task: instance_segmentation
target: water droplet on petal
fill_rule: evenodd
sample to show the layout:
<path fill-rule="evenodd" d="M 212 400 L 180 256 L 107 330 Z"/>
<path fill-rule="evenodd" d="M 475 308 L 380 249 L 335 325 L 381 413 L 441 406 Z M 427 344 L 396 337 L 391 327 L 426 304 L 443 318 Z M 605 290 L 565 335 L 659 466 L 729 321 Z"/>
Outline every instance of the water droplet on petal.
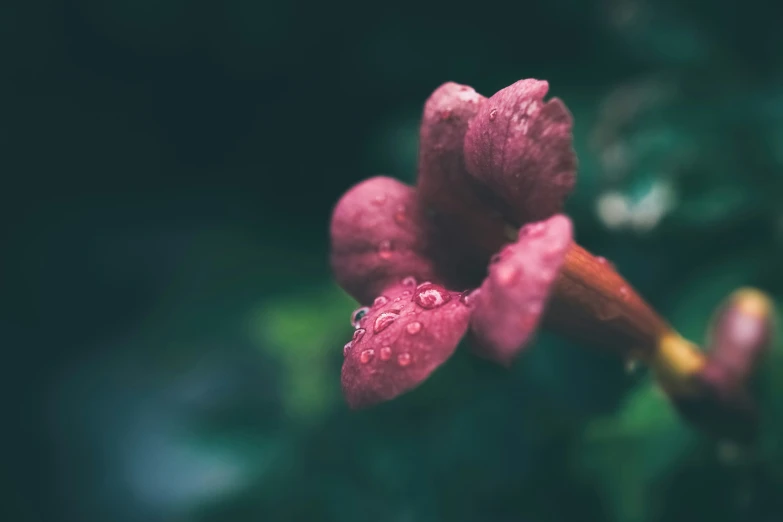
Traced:
<path fill-rule="evenodd" d="M 353 342 L 349 342 L 344 345 L 343 352 L 344 357 L 348 357 L 346 356 L 350 353 L 352 346 Z"/>
<path fill-rule="evenodd" d="M 599 256 L 596 258 L 599 264 L 607 266 L 610 268 L 614 269 L 615 267 L 613 263 L 607 259 L 601 256 Z"/>
<path fill-rule="evenodd" d="M 621 297 L 625 300 L 627 300 L 630 296 L 630 291 L 628 287 L 626 286 L 621 286 L 619 290 Z"/>
<path fill-rule="evenodd" d="M 531 237 L 541 236 L 546 230 L 546 224 L 542 222 L 539 222 L 526 225 L 522 228 L 519 235 L 522 236 L 533 236 Z"/>
<path fill-rule="evenodd" d="M 391 349 L 391 348 L 387 346 L 380 349 L 380 358 L 385 361 L 390 359 L 392 354 Z"/>
<path fill-rule="evenodd" d="M 451 300 L 451 295 L 441 286 L 428 282 L 422 284 L 417 287 L 413 297 L 413 300 L 421 307 L 427 309 L 433 309 L 442 306 Z"/>
<path fill-rule="evenodd" d="M 353 343 L 357 343 L 361 340 L 365 333 L 365 329 L 363 328 L 359 328 L 354 332 L 353 339 Z"/>
<path fill-rule="evenodd" d="M 406 326 L 406 330 L 409 334 L 414 335 L 418 334 L 421 331 L 422 327 L 422 323 L 417 321 L 415 321 L 410 323 Z"/>
<path fill-rule="evenodd" d="M 365 350 L 360 353 L 360 357 L 359 359 L 362 364 L 366 364 L 370 362 L 372 359 L 374 355 L 374 350 L 370 349 L 366 349 L 368 350 Z"/>
<path fill-rule="evenodd" d="M 377 297 L 376 298 L 373 303 L 373 308 L 378 308 L 388 303 L 389 299 L 385 296 L 382 295 Z"/>
<path fill-rule="evenodd" d="M 380 206 L 384 204 L 386 200 L 386 195 L 382 194 L 378 195 L 373 198 L 372 203 L 377 206 Z"/>
<path fill-rule="evenodd" d="M 405 277 L 402 281 L 402 285 L 405 286 L 410 286 L 414 287 L 418 284 L 415 278 L 411 276 L 407 276 L 409 277 Z"/>
<path fill-rule="evenodd" d="M 395 312 L 385 312 L 378 315 L 374 322 L 373 329 L 374 333 L 379 333 L 387 328 L 399 317 L 399 314 Z"/>
<path fill-rule="evenodd" d="M 513 249 L 512 245 L 506 245 L 498 252 L 492 256 L 490 260 L 490 264 L 494 264 L 504 259 L 505 259 L 513 254 Z"/>
<path fill-rule="evenodd" d="M 475 300 L 481 290 L 477 288 L 478 289 L 464 291 L 460 296 L 460 301 L 463 305 L 467 306 L 471 306 L 474 304 Z"/>
<path fill-rule="evenodd" d="M 409 365 L 411 362 L 411 357 L 409 353 L 402 353 L 397 356 L 398 363 L 399 365 L 404 367 Z"/>
<path fill-rule="evenodd" d="M 369 307 L 362 307 L 357 309 L 352 313 L 351 318 L 351 323 L 355 328 L 359 328 L 361 319 L 366 316 L 366 314 L 370 311 Z"/>
<path fill-rule="evenodd" d="M 527 330 L 531 330 L 535 329 L 537 317 L 533 315 L 529 314 L 521 314 L 517 321 L 521 329 Z"/>
<path fill-rule="evenodd" d="M 387 260 L 392 257 L 392 243 L 388 240 L 384 240 L 379 243 L 378 248 L 378 253 L 380 258 Z"/>
<path fill-rule="evenodd" d="M 402 225 L 407 221 L 406 210 L 405 206 L 401 205 L 397 207 L 394 215 L 394 219 L 397 224 Z"/>
<path fill-rule="evenodd" d="M 520 274 L 520 270 L 513 266 L 506 264 L 502 264 L 504 265 L 499 265 L 494 269 L 496 278 L 499 284 L 506 286 L 513 284 L 519 280 Z"/>
<path fill-rule="evenodd" d="M 497 115 L 497 109 L 492 109 L 489 114 L 489 119 L 490 121 L 494 121 L 496 119 Z"/>

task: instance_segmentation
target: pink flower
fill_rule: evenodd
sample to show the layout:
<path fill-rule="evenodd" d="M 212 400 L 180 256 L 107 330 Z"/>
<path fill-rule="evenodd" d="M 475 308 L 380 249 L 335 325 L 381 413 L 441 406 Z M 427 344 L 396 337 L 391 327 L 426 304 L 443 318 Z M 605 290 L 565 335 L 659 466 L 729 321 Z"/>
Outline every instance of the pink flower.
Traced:
<path fill-rule="evenodd" d="M 466 333 L 476 354 L 509 366 L 529 342 L 542 322 L 567 336 L 617 354 L 626 359 L 646 362 L 683 415 L 713 432 L 744 440 L 752 437 L 756 426 L 755 406 L 745 387 L 770 343 L 772 304 L 758 291 L 742 291 L 717 322 L 708 357 L 676 333 L 603 258 L 594 256 L 574 242 L 571 220 L 559 211 L 575 183 L 577 162 L 572 147 L 572 118 L 560 99 L 543 100 L 549 84 L 536 80 L 521 80 L 486 99 L 469 87 L 447 82 L 435 91 L 426 103 L 421 125 L 417 188 L 386 177 L 374 177 L 351 188 L 335 206 L 331 226 L 331 263 L 338 284 L 364 306 L 354 313 L 354 338 L 345 345 L 341 384 L 348 404 L 356 409 L 390 399 L 415 388 L 450 357 Z"/>
<path fill-rule="evenodd" d="M 543 101 L 548 87 L 544 81 L 522 80 L 486 99 L 469 87 L 448 83 L 436 90 L 426 104 L 421 128 L 418 189 L 385 177 L 374 177 L 350 189 L 335 207 L 331 226 L 333 271 L 340 285 L 362 304 L 371 305 L 357 314 L 355 336 L 346 346 L 342 382 L 347 402 L 354 407 L 366 406 L 392 398 L 417 386 L 451 356 L 462 337 L 470 330 L 474 348 L 480 355 L 508 365 L 533 336 L 545 309 L 554 282 L 572 242 L 572 222 L 558 211 L 574 184 L 576 161 L 571 142 L 571 117 L 561 100 Z M 509 226 L 521 227 L 515 240 L 508 236 Z"/>

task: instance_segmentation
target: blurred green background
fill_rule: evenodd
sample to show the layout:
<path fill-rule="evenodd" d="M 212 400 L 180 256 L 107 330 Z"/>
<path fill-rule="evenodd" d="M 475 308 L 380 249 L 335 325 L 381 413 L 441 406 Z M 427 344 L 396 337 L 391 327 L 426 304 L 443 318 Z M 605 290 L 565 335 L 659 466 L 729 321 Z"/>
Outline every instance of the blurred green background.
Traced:
<path fill-rule="evenodd" d="M 418 120 L 427 95 L 446 80 L 469 84 L 487 96 L 525 76 L 546 79 L 573 112 L 580 165 L 578 189 L 568 204 L 581 244 L 606 257 L 685 335 L 701 343 L 714 306 L 739 285 L 754 285 L 783 298 L 783 46 L 779 9 L 766 0 L 531 0 L 504 7 L 489 3 L 363 2 L 124 0 L 29 0 L 0 7 L 2 228 L 0 341 L 5 351 L 5 520 L 193 522 L 296 521 L 352 522 L 783 521 L 783 358 L 777 346 L 763 380 L 766 428 L 760 446 L 745 452 L 704 438 L 679 420 L 645 374 L 545 334 L 510 373 L 475 359 L 463 350 L 416 392 L 366 412 L 348 412 L 340 396 L 339 375 L 353 302 L 333 284 L 328 267 L 328 220 L 332 206 L 349 186 L 379 172 L 412 182 L 415 176 Z"/>

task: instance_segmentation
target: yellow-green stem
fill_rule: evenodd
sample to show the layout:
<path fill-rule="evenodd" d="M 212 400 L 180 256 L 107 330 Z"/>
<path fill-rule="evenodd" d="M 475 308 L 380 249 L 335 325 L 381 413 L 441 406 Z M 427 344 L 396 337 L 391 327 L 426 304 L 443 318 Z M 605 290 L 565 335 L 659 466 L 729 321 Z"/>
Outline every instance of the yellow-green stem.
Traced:
<path fill-rule="evenodd" d="M 659 316 L 607 260 L 593 255 L 577 244 L 573 244 L 566 256 L 565 261 L 555 285 L 545 321 L 545 325 L 575 339 L 611 352 L 626 360 L 639 360 L 649 365 L 666 391 L 672 394 L 687 393 L 691 386 L 692 377 L 704 366 L 706 359 L 697 346 L 681 337 L 668 323 Z"/>

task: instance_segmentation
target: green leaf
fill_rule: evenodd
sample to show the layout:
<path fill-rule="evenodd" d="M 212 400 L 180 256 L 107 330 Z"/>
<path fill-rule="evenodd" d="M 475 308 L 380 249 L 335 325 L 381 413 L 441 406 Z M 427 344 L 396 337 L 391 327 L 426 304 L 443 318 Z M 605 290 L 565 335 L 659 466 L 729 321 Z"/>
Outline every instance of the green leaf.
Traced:
<path fill-rule="evenodd" d="M 652 381 L 648 380 L 637 388 L 627 399 L 623 408 L 617 415 L 593 422 L 584 433 L 582 446 L 579 450 L 579 460 L 583 471 L 601 490 L 617 521 L 640 521 L 649 520 L 655 501 L 655 491 L 649 486 L 684 455 L 694 440 L 693 431 L 682 422 L 664 394 Z"/>
<path fill-rule="evenodd" d="M 250 336 L 258 343 L 259 347 L 278 361 L 284 369 L 284 407 L 290 417 L 305 422 L 314 420 L 329 412 L 337 403 L 339 396 L 339 363 L 342 359 L 342 347 L 344 342 L 350 339 L 349 316 L 356 305 L 348 296 L 332 283 L 308 292 L 269 299 L 249 315 Z"/>

